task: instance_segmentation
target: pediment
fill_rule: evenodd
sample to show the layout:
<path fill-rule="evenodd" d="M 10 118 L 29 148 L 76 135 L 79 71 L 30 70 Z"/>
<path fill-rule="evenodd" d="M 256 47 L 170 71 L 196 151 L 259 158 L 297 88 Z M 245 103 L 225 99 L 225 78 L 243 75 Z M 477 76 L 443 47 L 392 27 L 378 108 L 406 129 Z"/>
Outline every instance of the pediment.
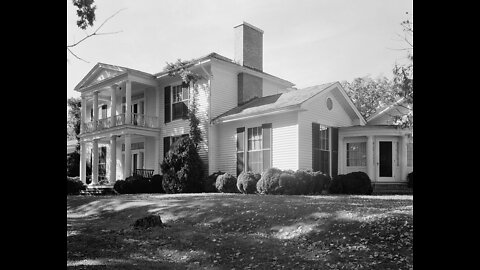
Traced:
<path fill-rule="evenodd" d="M 127 71 L 126 69 L 114 66 L 107 65 L 103 64 L 97 64 L 82 80 L 75 88 L 76 89 L 86 87 L 100 83 L 100 82 L 116 76 Z"/>

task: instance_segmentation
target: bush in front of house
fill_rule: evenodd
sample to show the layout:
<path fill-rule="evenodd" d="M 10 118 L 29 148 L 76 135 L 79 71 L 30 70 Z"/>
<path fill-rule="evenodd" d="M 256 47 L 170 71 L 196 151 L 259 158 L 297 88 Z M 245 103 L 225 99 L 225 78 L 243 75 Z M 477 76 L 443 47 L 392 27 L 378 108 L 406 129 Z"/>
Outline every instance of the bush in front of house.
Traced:
<path fill-rule="evenodd" d="M 363 172 L 354 172 L 344 175 L 338 175 L 333 178 L 329 188 L 329 192 L 333 194 L 352 194 L 367 195 L 371 195 L 373 191 L 372 184 L 371 186 L 371 181 L 367 174 Z"/>
<path fill-rule="evenodd" d="M 166 193 L 184 193 L 201 192 L 203 188 L 203 165 L 194 142 L 190 137 L 183 137 L 172 145 L 172 149 L 167 153 L 161 165 L 163 175 L 162 186 Z"/>
<path fill-rule="evenodd" d="M 218 191 L 224 193 L 237 193 L 237 187 L 236 185 L 237 181 L 236 177 L 228 173 L 224 173 L 226 174 L 220 175 L 218 176 L 216 180 L 215 186 Z"/>
<path fill-rule="evenodd" d="M 312 178 L 313 186 L 313 193 L 316 194 L 321 194 L 325 190 L 327 191 L 330 185 L 331 181 L 331 180 L 330 176 L 319 171 L 315 171 L 317 172 L 310 172 Z"/>
<path fill-rule="evenodd" d="M 300 184 L 295 176 L 295 172 L 291 170 L 287 170 L 282 172 L 279 177 L 279 187 L 280 185 L 279 193 L 289 195 L 294 195 L 299 194 L 299 190 L 301 189 Z"/>
<path fill-rule="evenodd" d="M 413 171 L 407 175 L 407 184 L 408 188 L 412 188 L 413 190 Z"/>
<path fill-rule="evenodd" d="M 151 177 L 149 185 L 150 183 L 149 193 L 165 193 L 163 189 L 162 182 L 163 178 L 162 175 L 156 174 Z"/>
<path fill-rule="evenodd" d="M 302 195 L 314 194 L 315 183 L 313 177 L 312 178 L 313 174 L 314 173 L 309 170 L 297 170 L 294 174 L 295 177 L 297 182 L 297 193 L 295 194 Z"/>
<path fill-rule="evenodd" d="M 225 174 L 225 172 L 219 171 L 217 171 L 208 176 L 204 183 L 203 191 L 208 193 L 213 192 L 217 192 L 216 186 L 215 186 L 218 176 Z"/>
<path fill-rule="evenodd" d="M 281 194 L 282 190 L 281 186 L 279 185 L 280 175 L 282 174 L 282 170 L 281 170 L 277 168 L 270 168 L 263 172 L 261 178 L 257 183 L 256 188 L 257 188 L 257 192 L 261 194 Z"/>
<path fill-rule="evenodd" d="M 254 173 L 249 171 L 250 172 L 243 172 L 238 176 L 237 183 L 237 187 L 240 192 L 244 194 L 254 194 L 256 191 L 256 185 L 259 179 L 257 174 Z"/>
<path fill-rule="evenodd" d="M 86 185 L 78 178 L 80 177 L 68 177 L 67 175 L 67 195 L 75 195 L 79 194 L 81 190 L 85 190 L 86 189 Z"/>

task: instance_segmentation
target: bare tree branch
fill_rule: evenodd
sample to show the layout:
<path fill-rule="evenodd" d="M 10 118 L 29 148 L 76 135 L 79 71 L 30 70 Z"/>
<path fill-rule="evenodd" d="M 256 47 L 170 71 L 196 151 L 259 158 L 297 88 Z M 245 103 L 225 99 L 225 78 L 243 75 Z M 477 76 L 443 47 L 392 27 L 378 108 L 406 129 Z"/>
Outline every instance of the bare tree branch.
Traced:
<path fill-rule="evenodd" d="M 114 32 L 98 33 L 97 33 L 103 26 L 103 25 L 115 16 L 120 12 L 124 10 L 125 9 L 121 9 L 119 10 L 105 20 L 93 33 L 86 36 L 77 42 L 73 44 L 69 45 L 67 45 L 67 49 L 70 48 L 77 46 L 79 44 L 89 38 L 96 35 L 102 35 L 115 34 L 121 32 L 121 31 Z"/>
<path fill-rule="evenodd" d="M 72 55 L 78 59 L 87 63 L 91 63 L 81 58 L 72 52 L 70 48 L 67 47 L 68 53 L 69 51 Z"/>

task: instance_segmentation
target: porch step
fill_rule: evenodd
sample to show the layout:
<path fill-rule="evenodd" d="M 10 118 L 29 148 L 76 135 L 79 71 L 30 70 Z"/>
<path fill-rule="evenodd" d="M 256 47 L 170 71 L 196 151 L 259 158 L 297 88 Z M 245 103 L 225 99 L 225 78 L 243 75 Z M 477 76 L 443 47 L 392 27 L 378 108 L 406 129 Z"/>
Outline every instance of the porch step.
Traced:
<path fill-rule="evenodd" d="M 374 195 L 387 194 L 398 194 L 407 195 L 413 194 L 413 189 L 408 187 L 406 182 L 401 182 L 403 183 L 372 183 L 373 189 L 373 193 Z"/>
<path fill-rule="evenodd" d="M 102 185 L 94 186 L 88 185 L 86 189 L 86 190 L 79 191 L 81 195 L 117 195 L 118 193 L 114 190 L 113 186 L 109 185 Z"/>

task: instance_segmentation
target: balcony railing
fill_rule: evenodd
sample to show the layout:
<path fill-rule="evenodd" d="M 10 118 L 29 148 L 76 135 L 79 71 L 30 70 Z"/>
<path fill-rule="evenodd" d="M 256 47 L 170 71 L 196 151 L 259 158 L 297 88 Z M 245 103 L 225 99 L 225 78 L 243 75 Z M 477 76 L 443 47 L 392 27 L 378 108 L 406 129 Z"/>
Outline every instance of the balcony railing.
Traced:
<path fill-rule="evenodd" d="M 127 123 L 126 114 L 122 113 L 115 116 L 97 120 L 97 125 L 95 130 L 94 121 L 84 123 L 84 127 L 82 133 L 89 133 L 98 130 L 102 130 L 114 127 L 114 126 L 131 125 L 142 127 L 151 128 L 159 128 L 158 121 L 158 117 L 141 114 L 133 113 L 130 115 L 132 116 L 129 123 Z"/>

